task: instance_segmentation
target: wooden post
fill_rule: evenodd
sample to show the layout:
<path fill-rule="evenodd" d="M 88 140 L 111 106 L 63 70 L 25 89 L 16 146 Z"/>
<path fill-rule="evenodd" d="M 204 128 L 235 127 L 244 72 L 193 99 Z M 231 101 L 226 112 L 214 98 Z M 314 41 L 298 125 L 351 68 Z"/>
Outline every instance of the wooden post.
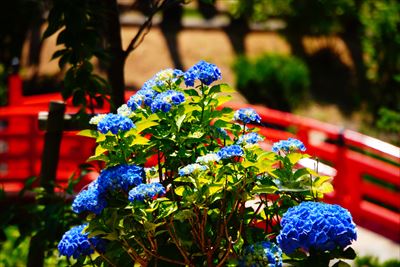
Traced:
<path fill-rule="evenodd" d="M 47 123 L 47 127 L 44 138 L 44 145 L 41 164 L 40 179 L 40 185 L 46 189 L 47 193 L 54 193 L 54 184 L 58 165 L 60 148 L 63 130 L 64 123 L 65 103 L 56 101 L 52 101 L 49 105 L 49 113 Z"/>
<path fill-rule="evenodd" d="M 62 136 L 64 123 L 65 103 L 56 101 L 52 101 L 49 105 L 49 111 L 46 130 L 44 138 L 44 145 L 41 164 L 40 179 L 40 184 L 46 191 L 48 195 L 54 194 L 54 187 L 59 157 L 59 154 Z M 30 239 L 29 251 L 27 263 L 27 267 L 42 267 L 44 264 L 45 242 L 46 242 L 44 233 L 40 231 Z M 50 223 L 49 221 L 44 223 Z"/>

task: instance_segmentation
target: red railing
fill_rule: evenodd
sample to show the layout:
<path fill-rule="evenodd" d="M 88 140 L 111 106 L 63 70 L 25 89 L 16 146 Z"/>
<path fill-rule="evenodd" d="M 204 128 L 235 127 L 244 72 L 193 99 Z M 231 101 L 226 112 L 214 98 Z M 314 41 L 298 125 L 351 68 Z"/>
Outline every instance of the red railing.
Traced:
<path fill-rule="evenodd" d="M 335 192 L 326 197 L 326 201 L 339 204 L 350 210 L 357 224 L 372 230 L 400 243 L 400 149 L 394 146 L 371 137 L 367 136 L 329 124 L 283 112 L 273 110 L 260 106 L 253 106 L 262 117 L 262 121 L 260 133 L 265 136 L 269 145 L 276 141 L 290 137 L 295 137 L 301 140 L 307 148 L 307 153 L 324 163 L 336 169 L 334 180 Z M 0 108 L 0 185 L 7 191 L 15 191 L 21 189 L 26 178 L 32 176 L 37 176 L 40 169 L 40 161 L 43 144 L 43 134 L 37 127 L 37 115 L 39 111 L 47 110 L 48 100 L 52 98 L 60 99 L 60 95 L 49 95 L 37 97 L 23 97 L 19 95 L 13 98 L 12 106 L 5 108 Z M 77 167 L 78 164 L 83 163 L 93 153 L 94 143 L 87 138 L 76 136 L 74 132 L 64 133 L 61 146 L 60 161 L 57 176 L 58 181 L 65 181 Z M 229 106 L 236 109 L 243 107 L 243 104 L 230 104 Z"/>
<path fill-rule="evenodd" d="M 358 225 L 365 227 L 400 243 L 400 148 L 371 137 L 349 130 L 345 130 L 336 126 L 278 111 L 259 106 L 252 106 L 260 115 L 262 119 L 261 133 L 269 140 L 273 142 L 283 138 L 296 137 L 305 143 L 307 153 L 336 169 L 337 173 L 334 179 L 334 193 L 326 197 L 326 201 L 339 204 L 349 209 Z M 243 107 L 243 104 L 231 105 L 235 109 Z"/>

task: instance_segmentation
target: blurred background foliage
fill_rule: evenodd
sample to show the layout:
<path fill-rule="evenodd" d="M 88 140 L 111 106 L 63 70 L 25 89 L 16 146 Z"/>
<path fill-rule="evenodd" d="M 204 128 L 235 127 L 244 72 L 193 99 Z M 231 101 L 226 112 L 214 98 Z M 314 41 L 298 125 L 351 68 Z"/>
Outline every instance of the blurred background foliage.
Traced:
<path fill-rule="evenodd" d="M 65 98 L 72 98 L 74 104 L 86 107 L 101 103 L 106 98 L 110 98 L 117 106 L 121 104 L 126 78 L 123 73 L 126 58 L 141 43 L 153 24 L 161 30 L 174 65 L 178 68 L 184 68 L 185 55 L 179 51 L 177 37 L 184 28 L 183 19 L 200 18 L 207 22 L 222 16 L 229 21 L 225 26 L 216 26 L 225 32 L 238 59 L 233 63 L 238 89 L 251 102 L 266 100 L 262 104 L 288 111 L 294 111 L 306 100 L 337 105 L 344 115 L 350 116 L 355 110 L 365 113 L 366 128 L 374 129 L 370 133 L 381 131 L 393 132 L 393 127 L 389 130 L 382 122 L 394 126 L 400 115 L 400 3 L 395 0 L 340 0 L 336 1 L 322 0 L 297 1 L 293 0 L 239 0 L 231 1 L 211 0 L 195 1 L 161 0 L 142 1 L 126 0 L 108 0 L 101 3 L 91 0 L 74 1 L 58 0 L 17 0 L 3 2 L 0 11 L 0 64 L 5 65 L 3 74 L 10 72 L 10 63 L 13 57 L 22 57 L 24 44 L 29 40 L 27 65 L 36 68 L 45 62 L 39 62 L 43 37 L 57 35 L 57 43 L 64 46 L 54 54 L 64 72 L 61 76 L 43 78 L 36 72 L 26 81 L 28 93 L 40 87 L 42 92 L 61 89 Z M 290 47 L 290 53 L 298 63 L 298 71 L 294 70 L 297 63 L 290 61 L 286 79 L 278 78 L 283 76 L 276 67 L 278 55 L 261 55 L 259 59 L 243 57 L 247 55 L 245 38 L 250 32 L 262 29 L 271 31 L 285 39 Z M 305 38 L 338 37 L 345 45 L 351 57 L 346 63 L 334 49 L 327 47 L 312 53 L 308 52 Z M 138 32 L 133 37 L 129 46 L 123 47 L 118 29 L 122 27 L 120 16 L 132 11 L 138 12 L 144 18 L 139 24 Z M 268 70 L 263 73 L 258 70 L 257 87 L 249 76 L 241 76 L 250 73 L 240 68 L 251 62 Z M 264 98 L 270 93 L 280 100 L 275 102 Z M 300 70 L 305 67 L 308 71 L 308 77 L 301 77 Z M 1 79 L 0 94 L 4 94 L 4 79 Z M 154 24 L 152 19 L 158 16 L 158 22 Z M 104 75 L 98 75 L 98 69 L 103 70 Z M 277 80 L 285 83 L 277 86 Z M 261 79 L 262 74 L 270 77 Z M 298 90 L 288 88 L 299 86 Z M 244 80 L 253 82 L 246 85 Z"/>

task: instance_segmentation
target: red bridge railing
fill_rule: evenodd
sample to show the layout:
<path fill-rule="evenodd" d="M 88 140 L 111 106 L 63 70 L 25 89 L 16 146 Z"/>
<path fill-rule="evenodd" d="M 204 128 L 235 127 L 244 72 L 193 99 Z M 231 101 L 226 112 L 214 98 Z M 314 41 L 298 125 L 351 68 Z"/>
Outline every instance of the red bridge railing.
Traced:
<path fill-rule="evenodd" d="M 301 117 L 291 114 L 269 109 L 261 106 L 252 106 L 260 115 L 262 119 L 261 133 L 269 140 L 273 142 L 284 138 L 295 137 L 301 140 L 307 148 L 307 153 L 317 158 L 322 162 L 335 168 L 337 172 L 334 178 L 334 193 L 326 197 L 326 201 L 339 204 L 349 209 L 358 225 L 365 227 L 400 243 L 400 148 L 371 137 L 349 130 L 344 130 L 339 127 L 311 119 Z M 236 109 L 244 106 L 232 104 L 228 106 Z"/>
<path fill-rule="evenodd" d="M 262 118 L 262 123 L 260 133 L 265 136 L 269 143 L 290 137 L 295 137 L 301 140 L 307 148 L 307 153 L 316 158 L 321 162 L 334 168 L 335 172 L 334 182 L 335 192 L 326 197 L 326 201 L 339 204 L 350 210 L 357 224 L 372 230 L 400 243 L 400 148 L 365 135 L 329 124 L 283 112 L 278 111 L 259 106 L 253 106 Z M 16 191 L 21 189 L 27 177 L 38 176 L 43 143 L 43 132 L 38 129 L 38 112 L 47 110 L 48 99 L 60 100 L 60 96 L 56 94 L 36 97 L 23 97 L 16 91 L 10 107 L 0 109 L 0 186 L 7 191 Z M 61 146 L 60 159 L 57 175 L 58 181 L 65 182 L 80 163 L 84 163 L 89 156 L 93 153 L 94 143 L 87 138 L 76 136 L 74 132 L 64 133 Z M 243 107 L 243 104 L 230 104 L 229 106 L 236 109 Z M 14 81 L 18 87 L 18 81 Z"/>

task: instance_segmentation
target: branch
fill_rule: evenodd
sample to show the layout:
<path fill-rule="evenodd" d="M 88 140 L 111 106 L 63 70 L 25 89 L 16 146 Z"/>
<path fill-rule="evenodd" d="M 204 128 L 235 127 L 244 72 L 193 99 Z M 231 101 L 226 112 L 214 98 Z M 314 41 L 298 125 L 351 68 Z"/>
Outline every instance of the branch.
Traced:
<path fill-rule="evenodd" d="M 168 0 L 160 0 L 156 2 L 156 3 L 153 7 L 153 9 L 145 21 L 140 27 L 138 31 L 134 37 L 130 42 L 128 46 L 124 52 L 124 57 L 127 58 L 130 53 L 140 45 L 151 28 L 152 26 L 152 22 L 153 18 L 156 14 L 167 6 L 171 2 Z"/>

